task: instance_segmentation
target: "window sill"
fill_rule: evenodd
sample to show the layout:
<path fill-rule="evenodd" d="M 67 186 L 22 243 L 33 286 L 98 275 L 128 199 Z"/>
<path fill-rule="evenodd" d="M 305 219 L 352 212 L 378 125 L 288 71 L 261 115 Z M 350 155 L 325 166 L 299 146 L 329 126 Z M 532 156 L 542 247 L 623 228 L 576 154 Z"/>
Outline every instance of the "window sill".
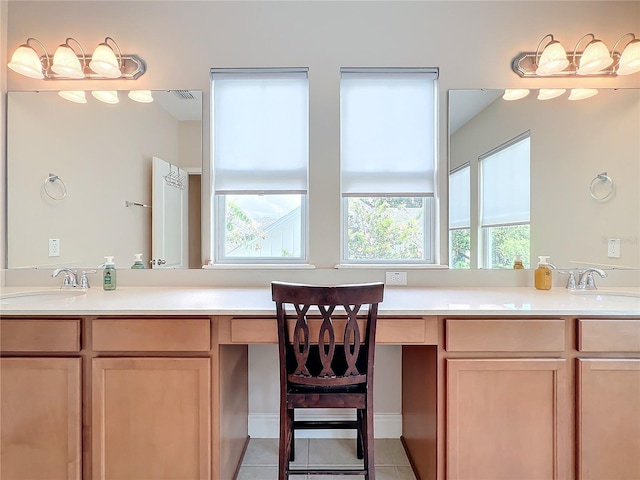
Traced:
<path fill-rule="evenodd" d="M 376 269 L 399 270 L 411 269 L 414 270 L 449 270 L 449 265 L 433 264 L 407 264 L 403 263 L 375 264 L 357 263 L 359 264 L 339 264 L 335 265 L 334 269 Z"/>
<path fill-rule="evenodd" d="M 201 269 L 210 270 L 255 270 L 253 269 L 262 270 L 312 270 L 316 268 L 315 265 L 307 264 L 268 264 L 264 263 L 254 264 L 239 264 L 226 263 L 222 264 L 213 264 L 203 265 Z"/>

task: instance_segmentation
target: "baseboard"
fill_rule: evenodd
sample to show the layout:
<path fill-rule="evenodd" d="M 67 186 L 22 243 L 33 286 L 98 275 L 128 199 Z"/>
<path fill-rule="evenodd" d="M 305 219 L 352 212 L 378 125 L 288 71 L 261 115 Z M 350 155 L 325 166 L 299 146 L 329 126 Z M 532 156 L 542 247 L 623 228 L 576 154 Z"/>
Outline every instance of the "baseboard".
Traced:
<path fill-rule="evenodd" d="M 251 438 L 279 438 L 279 414 L 264 414 L 254 413 L 249 415 L 248 430 Z M 374 438 L 399 438 L 402 434 L 402 414 L 379 413 L 374 415 Z M 341 412 L 319 409 L 310 409 L 296 413 L 296 420 L 355 420 L 355 413 Z M 349 430 L 309 430 L 296 432 L 296 438 L 355 438 L 355 431 Z"/>

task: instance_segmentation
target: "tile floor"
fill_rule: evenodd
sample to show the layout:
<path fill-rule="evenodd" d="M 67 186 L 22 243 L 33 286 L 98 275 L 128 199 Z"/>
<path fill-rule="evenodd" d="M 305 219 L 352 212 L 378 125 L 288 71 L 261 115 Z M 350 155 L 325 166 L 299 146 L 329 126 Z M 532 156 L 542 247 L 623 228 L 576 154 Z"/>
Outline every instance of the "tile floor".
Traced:
<path fill-rule="evenodd" d="M 355 439 L 296 439 L 296 461 L 292 463 L 292 467 L 306 468 L 311 467 L 361 467 L 363 461 L 356 459 L 355 444 Z M 237 480 L 277 480 L 278 450 L 278 439 L 258 439 L 252 438 L 249 443 Z M 375 439 L 375 452 L 376 480 L 416 480 L 399 439 Z M 309 476 L 297 475 L 289 478 L 293 480 L 363 479 L 363 476 Z"/>

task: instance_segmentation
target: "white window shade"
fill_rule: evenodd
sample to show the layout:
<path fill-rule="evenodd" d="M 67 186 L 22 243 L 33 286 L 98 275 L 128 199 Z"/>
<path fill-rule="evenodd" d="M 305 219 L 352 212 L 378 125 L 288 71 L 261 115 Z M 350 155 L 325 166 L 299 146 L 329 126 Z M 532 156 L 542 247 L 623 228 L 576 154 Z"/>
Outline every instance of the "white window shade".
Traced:
<path fill-rule="evenodd" d="M 212 86 L 214 185 L 216 194 L 243 193 L 295 193 L 306 194 L 308 182 L 308 81 L 307 69 L 301 70 L 237 71 L 212 71 Z"/>
<path fill-rule="evenodd" d="M 433 196 L 435 185 L 435 95 L 437 74 L 433 70 L 361 71 L 343 69 L 341 73 L 341 164 L 343 196 Z"/>
<path fill-rule="evenodd" d="M 470 228 L 470 167 L 468 166 L 459 169 L 450 174 L 449 179 L 449 229 L 462 228 Z"/>
<path fill-rule="evenodd" d="M 530 218 L 530 141 L 528 132 L 500 148 L 482 157 L 480 162 L 481 178 L 481 226 L 485 227 L 524 223 L 528 223 Z"/>

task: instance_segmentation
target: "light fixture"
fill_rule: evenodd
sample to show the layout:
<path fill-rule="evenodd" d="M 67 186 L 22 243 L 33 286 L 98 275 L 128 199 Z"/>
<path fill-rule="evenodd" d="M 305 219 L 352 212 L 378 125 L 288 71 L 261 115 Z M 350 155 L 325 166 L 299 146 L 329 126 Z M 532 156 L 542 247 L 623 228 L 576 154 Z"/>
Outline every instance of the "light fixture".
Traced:
<path fill-rule="evenodd" d="M 573 63 L 576 68 L 577 75 L 586 75 L 598 72 L 610 66 L 614 61 L 610 54 L 608 49 L 601 40 L 597 39 L 594 34 L 590 33 L 583 36 L 577 43 L 574 49 L 573 56 Z M 589 36 L 593 39 L 587 45 L 580 58 L 578 64 L 576 61 L 577 51 L 581 41 Z"/>
<path fill-rule="evenodd" d="M 110 91 L 91 91 L 92 95 L 98 100 L 105 103 L 110 104 L 118 104 L 119 100 L 117 91 L 112 90 Z"/>
<path fill-rule="evenodd" d="M 536 70 L 536 74 L 540 76 L 548 75 L 559 72 L 565 69 L 569 64 L 564 47 L 559 42 L 555 40 L 552 34 L 548 34 L 542 39 L 538 45 L 536 53 L 536 62 L 537 66 Z M 538 57 L 541 45 L 548 36 L 551 39 L 544 49 L 541 55 Z"/>
<path fill-rule="evenodd" d="M 565 50 L 552 34 L 545 35 L 539 43 L 535 52 L 522 52 L 512 60 L 512 70 L 522 77 L 568 77 L 587 76 L 592 77 L 624 75 L 640 72 L 640 40 L 632 33 L 625 34 L 617 41 L 610 52 L 602 40 L 596 38 L 594 34 L 589 33 L 582 36 L 575 46 L 570 63 Z M 621 53 L 615 50 L 623 39 L 628 36 L 632 37 Z M 592 37 L 583 51 L 577 51 L 581 43 L 587 37 Z M 548 38 L 548 43 L 542 48 Z"/>
<path fill-rule="evenodd" d="M 133 90 L 128 93 L 128 97 L 132 100 L 142 103 L 149 103 L 153 102 L 153 97 L 150 90 Z"/>
<path fill-rule="evenodd" d="M 584 88 L 576 88 L 572 89 L 568 98 L 570 100 L 580 100 L 592 97 L 598 93 L 598 89 Z"/>
<path fill-rule="evenodd" d="M 41 42 L 34 38 L 30 37 L 25 44 L 19 46 L 14 52 L 8 65 L 10 69 L 22 75 L 36 79 L 52 80 L 61 79 L 67 80 L 72 79 L 111 79 L 116 78 L 134 80 L 146 72 L 146 65 L 142 59 L 136 55 L 123 55 L 115 41 L 110 37 L 106 37 L 104 42 L 99 44 L 92 55 L 86 55 L 80 43 L 72 37 L 67 38 L 64 43 L 58 46 L 52 59 Z M 31 44 L 33 42 L 37 42 L 45 54 L 40 57 Z M 79 53 L 68 43 L 72 40 L 77 44 Z M 116 54 L 110 44 L 115 46 Z"/>
<path fill-rule="evenodd" d="M 28 77 L 36 79 L 45 79 L 44 72 L 48 70 L 50 66 L 50 58 L 43 44 L 35 38 L 29 37 L 24 45 L 19 46 L 13 54 L 8 66 L 11 70 Z M 43 65 L 42 61 L 33 47 L 30 46 L 30 41 L 37 42 L 44 51 L 44 59 L 46 59 L 46 65 Z"/>
<path fill-rule="evenodd" d="M 77 103 L 83 103 L 81 104 L 87 103 L 86 96 L 84 91 L 59 91 L 58 94 L 61 97 L 72 102 Z"/>
<path fill-rule="evenodd" d="M 108 78 L 118 78 L 122 75 L 121 68 L 121 52 L 116 42 L 110 37 L 106 37 L 104 42 L 99 44 L 93 52 L 92 59 L 89 65 L 92 70 Z M 110 39 L 118 52 L 117 58 L 113 49 L 109 46 L 108 42 Z"/>
<path fill-rule="evenodd" d="M 637 39 L 633 33 L 628 33 L 619 38 L 612 49 L 612 53 L 623 38 L 629 35 L 633 37 L 625 47 L 619 59 L 617 70 L 617 75 L 627 75 L 638 72 L 640 71 L 640 39 Z"/>
<path fill-rule="evenodd" d="M 527 96 L 530 92 L 528 89 L 505 89 L 505 91 L 502 98 L 505 100 L 509 101 L 518 100 L 523 98 Z"/>
<path fill-rule="evenodd" d="M 559 97 L 565 93 L 567 89 L 549 88 L 540 89 L 538 94 L 537 99 L 542 100 L 548 100 Z"/>
<path fill-rule="evenodd" d="M 63 77 L 78 79 L 84 78 L 85 76 L 84 70 L 86 66 L 86 57 L 84 51 L 79 43 L 74 38 L 70 37 L 65 40 L 65 43 L 60 45 L 56 50 L 54 54 L 51 70 Z M 73 40 L 78 46 L 81 52 L 82 64 L 75 51 L 69 44 L 69 40 Z"/>

